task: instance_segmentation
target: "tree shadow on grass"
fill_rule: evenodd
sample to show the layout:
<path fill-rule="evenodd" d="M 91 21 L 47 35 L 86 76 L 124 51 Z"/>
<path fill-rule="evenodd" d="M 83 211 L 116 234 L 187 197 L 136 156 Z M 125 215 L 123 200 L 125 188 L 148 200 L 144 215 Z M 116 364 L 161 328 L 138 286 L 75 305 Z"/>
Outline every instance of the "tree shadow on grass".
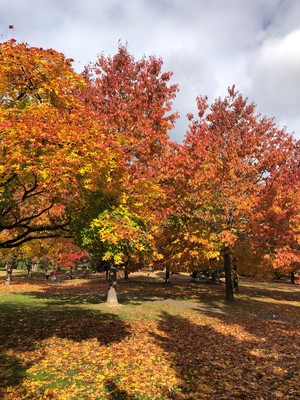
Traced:
<path fill-rule="evenodd" d="M 53 336 L 72 340 L 78 342 L 94 338 L 98 340 L 99 343 L 107 345 L 113 342 L 117 342 L 121 341 L 130 334 L 128 327 L 116 314 L 87 310 L 80 308 L 55 308 L 55 306 L 41 307 L 35 307 L 24 304 L 19 304 L 5 303 L 0 305 L 0 316 L 1 320 L 0 333 L 0 339 L 1 347 L 5 349 L 15 348 L 21 350 L 34 350 L 37 343 Z"/>
<path fill-rule="evenodd" d="M 242 277 L 240 286 L 242 294 L 248 295 L 253 297 L 270 298 L 275 300 L 290 301 L 299 301 L 300 295 L 300 285 L 294 285 L 289 282 L 284 281 L 280 282 L 276 281 L 256 281 L 244 279 Z"/>
<path fill-rule="evenodd" d="M 118 296 L 123 304 L 134 304 L 138 305 L 147 302 L 167 301 L 171 299 L 179 302 L 190 301 L 202 303 L 205 302 L 209 302 L 213 299 L 216 301 L 224 299 L 224 287 L 221 285 L 199 285 L 188 281 L 186 282 L 174 284 L 168 284 L 153 282 L 135 281 L 128 285 L 127 283 L 123 285 L 121 283 Z"/>
<path fill-rule="evenodd" d="M 42 300 L 46 305 L 51 306 L 66 306 L 70 305 L 71 306 L 75 305 L 88 304 L 97 304 L 102 303 L 106 301 L 106 293 L 102 293 L 96 294 L 89 293 L 77 294 L 71 293 L 63 294 L 65 293 L 32 292 L 28 292 L 24 295 L 31 297 L 35 299 Z"/>
<path fill-rule="evenodd" d="M 9 302 L 0 304 L 0 318 L 1 322 L 0 327 L 0 375 L 1 379 L 0 392 L 7 387 L 18 385 L 24 377 L 26 369 L 30 367 L 30 361 L 25 367 L 16 357 L 10 356 L 11 351 L 24 352 L 33 351 L 40 347 L 42 341 L 49 338 L 54 337 L 79 342 L 91 339 L 96 339 L 100 344 L 107 345 L 114 342 L 119 342 L 130 335 L 129 327 L 114 314 L 88 310 L 77 308 L 55 308 L 55 306 L 39 307 L 23 303 L 14 304 Z"/>
<path fill-rule="evenodd" d="M 205 302 L 210 302 L 212 298 L 216 301 L 224 299 L 224 288 L 220 285 L 196 285 L 190 282 L 185 282 L 181 284 L 170 284 L 166 285 L 162 283 L 143 281 L 127 281 L 119 281 L 117 288 L 117 295 L 121 304 L 139 305 L 148 302 L 166 301 L 170 299 L 178 301 L 193 301 L 202 303 Z M 30 296 L 34 298 L 43 300 L 49 305 L 62 305 L 97 304 L 106 302 L 107 290 L 107 283 L 99 281 L 100 285 L 96 291 L 97 286 L 90 286 L 89 282 L 83 283 L 79 286 L 73 287 L 67 287 L 56 285 L 52 285 L 46 286 L 42 292 L 27 292 L 25 296 Z"/>
<path fill-rule="evenodd" d="M 105 388 L 107 392 L 107 400 L 136 400 L 136 397 L 128 394 L 127 391 L 123 390 L 120 389 L 117 384 L 114 380 L 110 379 L 111 380 L 106 380 L 105 384 Z"/>
<path fill-rule="evenodd" d="M 17 357 L 16 357 L 0 352 L 0 398 L 2 398 L 2 390 L 9 386 L 17 386 L 23 379 L 26 373 L 26 369 L 21 364 Z"/>
<path fill-rule="evenodd" d="M 220 318 L 231 320 L 235 318 L 239 318 L 239 323 L 245 318 L 251 318 L 258 323 L 260 320 L 272 322 L 272 321 L 291 324 L 292 330 L 294 325 L 300 324 L 299 318 L 300 306 L 300 302 L 285 301 L 286 299 L 279 300 L 268 297 L 249 297 L 243 294 L 236 296 L 236 297 L 234 302 L 228 302 L 224 301 L 218 302 L 211 300 L 205 308 L 200 306 L 190 307 L 197 311 L 211 316 L 215 316 L 219 315 Z M 249 329 L 254 326 L 249 324 Z"/>
<path fill-rule="evenodd" d="M 284 323 L 299 324 L 300 305 L 300 301 L 297 302 L 287 301 L 283 296 L 281 300 L 276 299 L 273 302 L 273 298 L 248 298 L 242 297 L 237 299 L 235 303 L 229 311 L 237 312 L 241 315 L 248 315 L 254 317 L 259 320 L 261 319 L 263 320 L 276 321 Z"/>
<path fill-rule="evenodd" d="M 154 334 L 155 341 L 168 353 L 169 361 L 173 366 L 177 376 L 182 383 L 176 399 L 205 399 L 218 400 L 237 399 L 252 400 L 258 397 L 269 399 L 280 397 L 286 399 L 295 400 L 299 394 L 297 381 L 298 375 L 293 369 L 294 363 L 286 363 L 284 368 L 281 363 L 285 359 L 277 354 L 276 347 L 280 342 L 266 350 L 265 342 L 254 336 L 240 335 L 235 326 L 228 321 L 227 326 L 212 320 L 210 324 L 207 320 L 194 323 L 189 319 L 171 315 L 164 312 L 158 325 L 161 334 Z"/>

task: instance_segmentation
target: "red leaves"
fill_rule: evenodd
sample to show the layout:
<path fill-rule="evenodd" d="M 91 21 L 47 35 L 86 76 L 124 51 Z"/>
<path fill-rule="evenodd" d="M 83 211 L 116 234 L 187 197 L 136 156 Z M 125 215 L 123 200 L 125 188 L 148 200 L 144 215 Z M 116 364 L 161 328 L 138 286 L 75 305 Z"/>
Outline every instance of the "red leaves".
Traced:
<path fill-rule="evenodd" d="M 160 58 L 150 57 L 137 60 L 130 54 L 126 46 L 119 45 L 118 53 L 111 57 L 101 54 L 95 64 L 90 64 L 81 76 L 72 69 L 72 60 L 52 49 L 44 50 L 10 40 L 0 45 L 1 54 L 0 73 L 1 108 L 0 112 L 1 150 L 0 184 L 3 189 L 3 206 L 0 211 L 4 216 L 1 247 L 22 244 L 15 237 L 26 240 L 33 238 L 32 232 L 56 231 L 71 236 L 67 229 L 71 220 L 76 216 L 75 230 L 79 237 L 83 237 L 81 229 L 93 225 L 99 215 L 124 205 L 129 215 L 136 216 L 142 229 L 134 229 L 129 223 L 126 237 L 124 233 L 125 219 L 109 227 L 111 232 L 104 232 L 101 246 L 111 239 L 114 250 L 121 241 L 116 232 L 138 251 L 148 247 L 139 242 L 146 234 L 152 250 L 157 239 L 173 266 L 218 263 L 224 247 L 230 246 L 234 253 L 246 238 L 265 261 L 264 253 L 271 253 L 269 259 L 282 263 L 284 253 L 289 255 L 290 265 L 297 263 L 299 247 L 299 145 L 283 130 L 278 129 L 273 120 L 255 113 L 255 105 L 249 102 L 232 87 L 224 99 L 219 98 L 209 106 L 207 97 L 197 97 L 198 119 L 188 113 L 190 124 L 183 146 L 169 142 L 168 133 L 178 115 L 172 111 L 172 102 L 178 89 L 176 85 L 170 85 L 171 73 L 162 71 L 163 63 Z M 101 255 L 106 254 L 106 249 L 101 248 Z"/>
<path fill-rule="evenodd" d="M 217 260 L 221 257 L 224 246 L 229 246 L 235 252 L 246 238 L 251 242 L 258 241 L 257 252 L 263 257 L 265 244 L 274 250 L 274 242 L 278 236 L 278 244 L 285 237 L 290 247 L 296 249 L 298 245 L 292 237 L 297 223 L 295 217 L 299 211 L 295 206 L 297 201 L 293 187 L 289 182 L 298 167 L 299 151 L 292 136 L 277 128 L 274 121 L 255 113 L 255 105 L 250 103 L 232 87 L 228 89 L 229 94 L 223 99 L 219 98 L 212 105 L 208 106 L 206 97 L 199 97 L 197 101 L 199 116 L 198 120 L 193 119 L 192 114 L 187 115 L 191 123 L 182 147 L 167 159 L 167 166 L 164 170 L 169 179 L 167 194 L 169 202 L 173 207 L 173 219 L 170 225 L 172 231 L 168 233 L 167 223 L 164 233 L 166 240 L 164 248 L 169 250 L 174 263 L 181 267 L 184 259 L 192 268 L 195 264 L 201 266 L 206 258 L 215 260 L 214 264 L 218 264 Z M 180 254 L 183 258 L 175 262 Z"/>
<path fill-rule="evenodd" d="M 121 143 L 129 144 L 124 156 L 132 162 L 139 161 L 143 163 L 151 164 L 161 153 L 168 140 L 167 132 L 171 127 L 176 116 L 175 112 L 169 115 L 165 114 L 171 110 L 171 101 L 175 96 L 177 86 L 167 86 L 170 79 L 171 73 L 161 73 L 162 60 L 154 57 L 146 58 L 136 61 L 125 46 L 120 45 L 118 53 L 112 57 L 107 57 L 100 55 L 95 65 L 89 67 L 85 73 L 88 78 L 89 90 L 85 95 L 97 114 L 107 123 L 110 134 L 118 136 Z"/>
<path fill-rule="evenodd" d="M 198 97 L 197 99 L 198 115 L 201 119 L 202 118 L 204 114 L 208 107 L 208 97 L 206 96 L 204 97 Z"/>

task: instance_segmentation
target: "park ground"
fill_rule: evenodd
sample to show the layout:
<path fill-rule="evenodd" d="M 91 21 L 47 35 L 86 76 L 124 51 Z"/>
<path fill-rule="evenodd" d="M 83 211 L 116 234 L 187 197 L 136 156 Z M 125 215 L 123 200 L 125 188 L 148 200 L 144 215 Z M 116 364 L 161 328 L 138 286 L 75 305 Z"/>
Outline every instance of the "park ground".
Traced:
<path fill-rule="evenodd" d="M 59 273 L 57 282 L 46 281 L 42 273 L 35 273 L 30 280 L 23 271 L 15 271 L 11 285 L 4 285 L 4 271 L 0 277 L 0 398 L 6 400 L 33 399 L 87 400 L 98 399 L 135 400 L 196 399 L 245 399 L 253 400 L 300 399 L 300 285 L 293 285 L 286 281 L 261 281 L 241 278 L 240 289 L 233 304 L 226 303 L 224 299 L 224 284 L 209 285 L 192 282 L 188 274 L 172 275 L 170 284 L 163 284 L 163 272 L 142 272 L 131 274 L 128 280 L 120 279 L 118 285 L 119 306 L 107 306 L 105 294 L 107 289 L 104 274 L 91 274 L 89 278 L 69 280 L 63 272 Z"/>

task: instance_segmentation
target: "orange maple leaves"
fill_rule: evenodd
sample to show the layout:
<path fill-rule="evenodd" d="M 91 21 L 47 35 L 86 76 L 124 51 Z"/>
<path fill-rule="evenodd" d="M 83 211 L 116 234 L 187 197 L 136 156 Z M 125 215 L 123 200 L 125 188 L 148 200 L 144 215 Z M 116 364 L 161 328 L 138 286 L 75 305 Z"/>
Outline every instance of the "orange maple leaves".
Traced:
<path fill-rule="evenodd" d="M 1 156 L 2 218 L 2 240 L 1 247 L 18 245 L 34 238 L 55 235 L 71 235 L 67 230 L 72 212 L 83 205 L 79 188 L 92 189 L 102 187 L 109 191 L 109 182 L 112 172 L 116 167 L 117 151 L 111 152 L 110 139 L 105 139 L 101 122 L 86 108 L 78 93 L 86 87 L 83 77 L 73 71 L 71 61 L 55 51 L 36 48 L 10 40 L 1 44 L 0 51 L 1 60 L 0 73 L 0 85 L 1 97 L 0 102 Z"/>
<path fill-rule="evenodd" d="M 76 234 L 80 243 L 82 226 L 89 227 L 102 214 L 124 206 L 129 214 L 143 220 L 147 231 L 150 247 L 164 247 L 165 258 L 174 265 L 205 263 L 222 258 L 224 248 L 229 247 L 233 251 L 246 237 L 254 250 L 259 238 L 263 238 L 257 247 L 278 255 L 281 249 L 296 248 L 296 258 L 299 244 L 299 223 L 298 190 L 293 189 L 299 176 L 299 147 L 289 134 L 275 126 L 274 121 L 256 114 L 254 104 L 247 101 L 232 87 L 224 99 L 218 99 L 209 106 L 206 96 L 197 98 L 198 120 L 189 114 L 190 126 L 183 145 L 171 143 L 167 133 L 173 126 L 178 114 L 172 111 L 172 102 L 178 89 L 176 85 L 169 84 L 172 73 L 162 71 L 162 60 L 154 57 L 135 60 L 126 47 L 120 45 L 117 54 L 112 57 L 100 55 L 95 63 L 88 66 L 83 74 L 77 74 L 72 68 L 72 60 L 53 50 L 39 49 L 11 40 L 0 44 L 0 97 L 1 161 L 0 172 L 2 225 L 1 246 L 13 247 L 33 238 L 51 236 L 51 232 L 68 236 Z M 283 239 L 282 245 L 273 241 L 274 232 Z M 117 244 L 116 234 L 111 234 L 112 246 Z M 272 244 L 268 248 L 261 245 L 263 239 Z M 137 240 L 132 229 L 132 241 Z M 69 231 L 71 221 L 75 222 Z"/>
<path fill-rule="evenodd" d="M 169 158 L 171 185 L 168 194 L 174 206 L 173 226 L 177 218 L 176 230 L 172 230 L 173 240 L 177 237 L 182 245 L 181 253 L 189 253 L 194 265 L 203 265 L 206 260 L 215 260 L 214 264 L 218 265 L 218 259 L 224 257 L 230 248 L 230 255 L 234 255 L 235 251 L 246 239 L 250 245 L 261 237 L 256 233 L 264 223 L 272 226 L 263 216 L 268 214 L 268 203 L 279 204 L 274 195 L 282 194 L 282 177 L 287 177 L 287 170 L 291 172 L 291 164 L 298 171 L 296 154 L 299 150 L 293 137 L 277 127 L 273 121 L 255 113 L 255 106 L 242 96 L 232 88 L 224 99 L 218 99 L 210 107 L 205 97 L 198 99 L 199 119 L 195 119 L 189 114 L 191 124 L 182 147 Z M 192 237 L 202 238 L 197 247 Z M 272 238 L 267 235 L 262 235 L 269 244 Z M 172 259 L 178 258 L 178 251 L 173 253 Z M 281 233 L 286 229 L 282 224 Z"/>

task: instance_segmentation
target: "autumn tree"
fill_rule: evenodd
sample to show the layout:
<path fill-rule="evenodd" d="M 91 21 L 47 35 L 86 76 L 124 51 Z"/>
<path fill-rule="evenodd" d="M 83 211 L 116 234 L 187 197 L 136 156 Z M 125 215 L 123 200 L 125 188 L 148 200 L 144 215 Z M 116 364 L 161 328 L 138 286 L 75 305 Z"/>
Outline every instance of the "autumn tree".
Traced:
<path fill-rule="evenodd" d="M 42 239 L 58 236 L 68 237 L 72 235 L 69 226 L 74 214 L 85 206 L 83 191 L 99 191 L 109 196 L 112 190 L 112 175 L 117 168 L 117 154 L 110 146 L 112 139 L 106 137 L 100 120 L 96 119 L 86 107 L 80 95 L 87 88 L 84 79 L 72 69 L 72 60 L 51 49 L 45 50 L 11 40 L 0 44 L 0 128 L 1 142 L 0 157 L 1 161 L 0 170 L 0 248 L 13 248 L 33 239 Z"/>
<path fill-rule="evenodd" d="M 279 170 L 275 181 L 266 187 L 266 195 L 258 204 L 256 217 L 260 219 L 260 223 L 253 227 L 256 231 L 256 234 L 260 239 L 256 245 L 260 250 L 263 256 L 263 262 L 280 273 L 290 274 L 292 283 L 295 281 L 295 274 L 300 268 L 300 238 L 299 234 L 300 230 L 300 202 L 299 198 L 300 168 L 300 149 L 298 140 L 286 161 L 285 165 Z"/>
<path fill-rule="evenodd" d="M 90 224 L 93 247 L 97 236 L 99 242 L 98 251 L 102 253 L 104 258 L 114 260 L 118 263 L 121 253 L 123 258 L 129 259 L 132 266 L 136 266 L 138 259 L 144 255 L 144 249 L 151 249 L 152 254 L 157 254 L 153 249 L 153 234 L 158 223 L 155 211 L 159 202 L 165 196 L 164 191 L 158 183 L 157 176 L 165 150 L 169 144 L 169 130 L 173 127 L 177 114 L 171 111 L 172 101 L 178 89 L 176 85 L 168 85 L 171 77 L 171 72 L 162 72 L 162 60 L 152 57 L 136 60 L 128 51 L 126 46 L 119 45 L 118 53 L 112 57 L 101 54 L 95 63 L 88 66 L 84 74 L 89 88 L 83 96 L 85 102 L 100 120 L 104 122 L 107 137 L 113 138 L 121 153 L 123 162 L 122 195 L 119 202 L 112 203 L 109 211 L 98 209 L 99 214 L 90 219 Z M 91 237 L 85 229 L 84 238 Z M 125 231 L 122 227 L 128 227 Z"/>
<path fill-rule="evenodd" d="M 192 245 L 187 249 L 181 248 L 181 254 L 185 251 L 189 260 L 202 258 L 208 262 L 222 258 L 226 282 L 226 300 L 233 301 L 232 272 L 232 258 L 240 243 L 249 239 L 253 240 L 256 228 L 264 222 L 258 216 L 258 203 L 262 206 L 272 186 L 277 181 L 280 172 L 292 154 L 295 144 L 293 137 L 277 127 L 273 119 L 269 119 L 255 112 L 255 105 L 247 100 L 233 88 L 228 89 L 228 94 L 224 99 L 218 98 L 210 107 L 205 97 L 198 97 L 198 120 L 189 114 L 191 123 L 182 147 L 173 160 L 172 185 L 170 191 L 170 201 L 176 201 L 176 213 L 173 217 L 180 235 Z M 265 236 L 265 241 L 270 237 Z"/>
<path fill-rule="evenodd" d="M 98 60 L 86 68 L 85 74 L 89 89 L 85 95 L 85 100 L 102 121 L 104 121 L 107 135 L 114 138 L 121 152 L 124 163 L 124 169 L 127 175 L 124 180 L 124 195 L 129 208 L 134 212 L 145 216 L 146 210 L 153 209 L 163 192 L 157 182 L 157 174 L 161 167 L 161 162 L 167 147 L 169 146 L 169 132 L 173 127 L 178 114 L 172 111 L 172 101 L 175 97 L 178 87 L 169 83 L 172 73 L 162 71 L 163 62 L 161 58 L 150 57 L 137 60 L 130 54 L 126 46 L 119 45 L 118 53 L 112 56 L 99 55 Z"/>
<path fill-rule="evenodd" d="M 113 303 L 117 303 L 116 287 L 117 283 L 117 276 L 116 272 L 118 268 L 123 267 L 129 268 L 129 270 L 140 268 L 145 265 L 151 264 L 153 258 L 157 257 L 155 244 L 153 235 L 151 233 L 151 228 L 146 225 L 147 222 L 138 215 L 129 211 L 125 204 L 121 204 L 117 207 L 113 207 L 99 214 L 97 218 L 94 218 L 90 226 L 84 229 L 83 245 L 90 249 L 95 254 L 101 254 L 102 258 L 110 268 L 109 275 L 109 283 L 108 302 Z"/>
<path fill-rule="evenodd" d="M 177 85 L 169 85 L 172 72 L 162 72 L 163 61 L 159 58 L 152 57 L 137 60 L 130 54 L 126 46 L 119 44 L 118 53 L 111 57 L 100 54 L 96 62 L 87 66 L 85 72 L 89 88 L 84 98 L 96 112 L 101 120 L 105 121 L 107 133 L 116 137 L 119 144 L 122 149 L 128 165 L 141 166 L 153 165 L 161 156 L 169 140 L 168 132 L 173 127 L 178 114 L 172 111 L 172 102 L 178 89 Z"/>

